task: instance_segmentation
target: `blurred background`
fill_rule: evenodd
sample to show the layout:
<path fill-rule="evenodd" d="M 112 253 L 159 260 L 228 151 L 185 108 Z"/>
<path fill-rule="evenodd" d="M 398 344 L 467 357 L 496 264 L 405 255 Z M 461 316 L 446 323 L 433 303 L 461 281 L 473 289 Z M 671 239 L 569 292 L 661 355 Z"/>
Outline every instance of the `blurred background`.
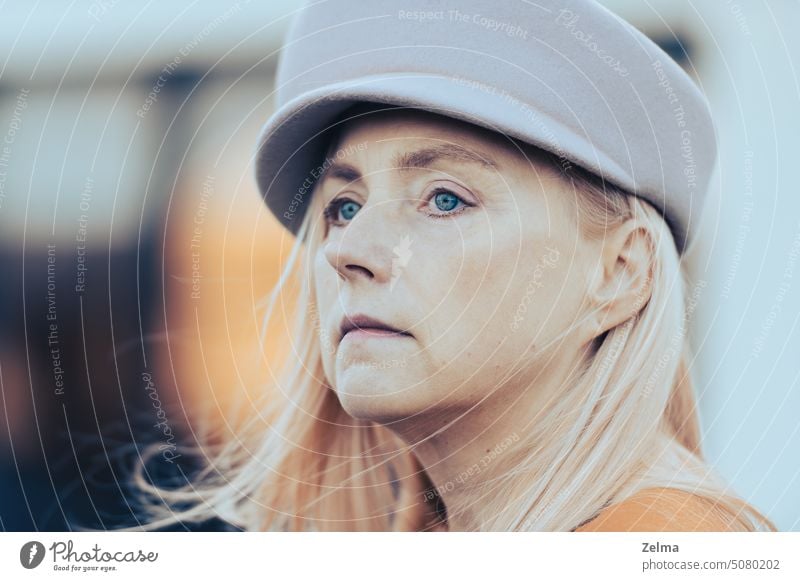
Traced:
<path fill-rule="evenodd" d="M 130 0 L 0 2 L 0 273 L 0 503 L 0 530 L 68 530 L 76 524 L 103 528 L 136 521 L 127 499 L 125 478 L 139 450 L 155 442 L 162 451 L 157 463 L 167 479 L 191 471 L 191 461 L 177 453 L 176 444 L 233 433 L 261 397 L 283 341 L 277 332 L 258 343 L 267 293 L 277 280 L 291 243 L 261 204 L 253 179 L 252 160 L 257 132 L 272 110 L 273 77 L 283 34 L 299 2 L 292 0 L 134 2 Z M 706 455 L 736 491 L 772 518 L 780 530 L 800 530 L 800 197 L 794 170 L 800 155 L 800 41 L 793 30 L 800 22 L 800 4 L 792 0 L 695 2 L 656 0 L 640 3 L 607 0 L 604 4 L 644 31 L 685 67 L 710 100 L 719 135 L 720 161 L 702 219 L 702 233 L 687 260 L 692 282 L 691 334 L 697 355 L 693 370 L 700 402 Z"/>

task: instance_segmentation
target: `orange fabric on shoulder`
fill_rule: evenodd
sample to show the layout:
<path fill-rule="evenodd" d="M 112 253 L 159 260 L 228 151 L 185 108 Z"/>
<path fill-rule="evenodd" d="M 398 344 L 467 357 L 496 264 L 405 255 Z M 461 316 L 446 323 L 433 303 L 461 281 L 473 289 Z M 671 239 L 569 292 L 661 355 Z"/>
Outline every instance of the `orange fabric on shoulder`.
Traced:
<path fill-rule="evenodd" d="M 711 532 L 728 532 L 733 530 L 725 512 L 707 498 L 672 488 L 651 488 L 639 492 L 619 503 L 610 506 L 600 512 L 597 517 L 577 528 L 576 532 Z"/>

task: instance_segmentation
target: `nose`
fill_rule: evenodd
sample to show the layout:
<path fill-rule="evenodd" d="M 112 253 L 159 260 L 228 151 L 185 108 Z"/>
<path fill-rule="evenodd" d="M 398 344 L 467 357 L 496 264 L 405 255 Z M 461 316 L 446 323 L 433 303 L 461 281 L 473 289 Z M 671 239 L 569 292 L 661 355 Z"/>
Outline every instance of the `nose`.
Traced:
<path fill-rule="evenodd" d="M 391 281 L 392 250 L 398 243 L 385 208 L 379 207 L 368 209 L 364 206 L 347 225 L 341 228 L 341 232 L 326 243 L 324 249 L 325 258 L 343 280 L 355 281 L 359 279 L 372 280 L 378 284 Z"/>

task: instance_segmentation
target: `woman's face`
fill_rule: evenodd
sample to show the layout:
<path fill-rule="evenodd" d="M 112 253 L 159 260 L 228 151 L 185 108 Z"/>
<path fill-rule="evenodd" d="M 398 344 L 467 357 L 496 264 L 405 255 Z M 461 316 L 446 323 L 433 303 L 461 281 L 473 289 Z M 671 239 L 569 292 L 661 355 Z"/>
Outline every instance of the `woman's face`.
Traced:
<path fill-rule="evenodd" d="M 458 412 L 478 403 L 506 377 L 521 388 L 535 385 L 548 370 L 575 356 L 583 339 L 569 329 L 579 317 L 589 270 L 580 250 L 586 242 L 578 234 L 574 192 L 552 171 L 525 157 L 508 139 L 468 124 L 417 110 L 375 112 L 347 122 L 327 157 L 333 161 L 315 187 L 312 228 L 323 228 L 313 264 L 324 372 L 346 411 L 354 417 L 384 422 Z M 341 322 L 359 315 L 369 317 L 406 334 L 366 329 L 341 335 Z"/>

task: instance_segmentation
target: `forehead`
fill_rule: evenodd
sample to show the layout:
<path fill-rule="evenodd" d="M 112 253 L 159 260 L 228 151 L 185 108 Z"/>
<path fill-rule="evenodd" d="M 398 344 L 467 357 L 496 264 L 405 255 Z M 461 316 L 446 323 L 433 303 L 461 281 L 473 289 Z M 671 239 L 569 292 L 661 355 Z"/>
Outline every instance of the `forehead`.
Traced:
<path fill-rule="evenodd" d="M 411 147 L 412 140 L 425 141 L 431 144 L 452 144 L 481 153 L 499 161 L 510 161 L 521 156 L 520 145 L 503 135 L 463 121 L 423 110 L 404 108 L 388 108 L 384 105 L 374 104 L 361 104 L 352 108 L 342 115 L 343 120 L 337 125 L 335 134 L 329 145 L 329 150 L 340 151 L 345 155 L 354 149 L 347 146 L 352 144 L 377 145 L 383 150 Z"/>

